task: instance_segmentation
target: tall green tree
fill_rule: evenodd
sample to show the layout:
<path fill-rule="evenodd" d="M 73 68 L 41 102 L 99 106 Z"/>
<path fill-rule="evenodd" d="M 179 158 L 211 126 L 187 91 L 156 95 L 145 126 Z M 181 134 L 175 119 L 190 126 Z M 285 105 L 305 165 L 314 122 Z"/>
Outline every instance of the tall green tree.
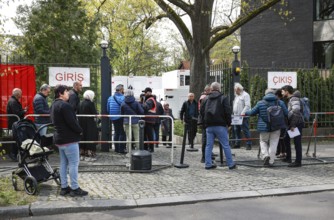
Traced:
<path fill-rule="evenodd" d="M 227 19 L 231 23 L 220 23 L 214 25 L 212 22 L 214 12 L 217 8 L 214 0 L 195 0 L 191 1 L 173 0 L 152 0 L 161 8 L 161 13 L 156 16 L 152 16 L 147 19 L 147 27 L 148 27 L 155 22 L 163 18 L 167 18 L 173 22 L 182 36 L 183 39 L 189 52 L 191 64 L 191 75 L 190 90 L 195 93 L 196 96 L 199 96 L 205 85 L 205 75 L 206 67 L 210 62 L 209 54 L 211 49 L 220 41 L 231 35 L 242 26 L 257 16 L 262 12 L 285 0 L 252 0 L 252 4 L 247 4 L 248 0 L 243 1 L 237 0 L 232 0 L 232 11 L 236 4 L 242 11 L 235 16 L 231 16 Z M 187 27 L 185 21 L 181 18 L 186 15 L 190 18 L 191 28 Z"/>
<path fill-rule="evenodd" d="M 24 36 L 20 45 L 20 51 L 29 59 L 36 62 L 57 63 L 69 63 L 73 64 L 86 63 L 93 63 L 97 62 L 99 55 L 99 49 L 97 43 L 97 27 L 95 23 L 89 20 L 82 2 L 78 0 L 36 0 L 30 7 L 22 5 L 18 7 L 15 22 L 18 28 L 22 31 Z"/>
<path fill-rule="evenodd" d="M 122 0 L 104 1 L 94 0 L 92 1 L 87 1 L 89 11 L 94 11 L 91 16 L 95 16 L 98 14 L 100 37 L 109 41 L 110 47 L 108 51 L 113 66 L 114 74 L 117 75 L 149 75 L 147 76 L 158 75 L 162 72 L 169 68 L 164 61 L 167 53 L 166 49 L 150 36 L 152 36 L 151 32 L 145 29 L 145 24 L 141 22 L 145 14 L 153 12 L 157 10 L 157 6 L 153 2 L 149 3 L 147 1 L 139 0 Z"/>

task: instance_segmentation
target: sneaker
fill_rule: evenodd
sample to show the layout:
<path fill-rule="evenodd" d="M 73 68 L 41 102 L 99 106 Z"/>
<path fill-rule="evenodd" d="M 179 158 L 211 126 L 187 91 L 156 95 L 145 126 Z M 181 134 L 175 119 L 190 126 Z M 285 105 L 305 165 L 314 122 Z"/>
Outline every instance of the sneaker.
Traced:
<path fill-rule="evenodd" d="M 210 169 L 216 169 L 217 167 L 217 165 L 215 164 L 213 164 L 209 167 L 205 167 L 205 169 L 209 170 Z"/>
<path fill-rule="evenodd" d="M 85 159 L 85 157 L 84 156 L 80 156 L 80 161 L 84 161 Z"/>
<path fill-rule="evenodd" d="M 281 161 L 283 162 L 290 163 L 292 163 L 292 160 L 290 159 L 285 158 Z"/>
<path fill-rule="evenodd" d="M 229 167 L 230 170 L 237 169 L 237 167 L 235 163 L 233 166 Z"/>
<path fill-rule="evenodd" d="M 270 157 L 268 156 L 267 155 L 264 159 L 264 164 L 263 162 L 264 166 L 268 166 L 269 164 Z"/>
<path fill-rule="evenodd" d="M 205 158 L 203 157 L 202 157 L 200 162 L 203 163 L 205 162 Z"/>
<path fill-rule="evenodd" d="M 297 162 L 292 162 L 294 163 L 291 163 L 287 166 L 290 167 L 301 167 L 301 163 Z"/>
<path fill-rule="evenodd" d="M 65 188 L 61 188 L 61 190 L 59 194 L 59 195 L 64 196 L 70 193 L 71 192 L 71 188 L 68 186 Z"/>
<path fill-rule="evenodd" d="M 75 189 L 77 190 L 72 190 L 70 191 L 70 195 L 71 197 L 80 196 L 84 196 L 88 195 L 88 192 L 83 190 L 79 187 L 80 188 Z"/>

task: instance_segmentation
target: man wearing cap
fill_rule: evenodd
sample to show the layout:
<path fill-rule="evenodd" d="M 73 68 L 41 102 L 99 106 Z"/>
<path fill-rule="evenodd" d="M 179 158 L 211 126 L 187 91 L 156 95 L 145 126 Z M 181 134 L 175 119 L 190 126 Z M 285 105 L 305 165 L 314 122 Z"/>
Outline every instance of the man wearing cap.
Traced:
<path fill-rule="evenodd" d="M 69 99 L 68 101 L 73 108 L 76 114 L 78 113 L 80 101 L 79 94 L 82 90 L 82 85 L 81 81 L 77 81 L 73 83 L 73 90 L 72 88 L 69 92 Z"/>
<path fill-rule="evenodd" d="M 50 114 L 50 109 L 47 100 L 48 95 L 49 97 L 50 90 L 50 86 L 47 84 L 43 84 L 40 88 L 39 92 L 36 94 L 33 100 L 34 115 L 35 114 Z M 42 116 L 40 117 L 35 117 L 35 123 L 37 127 L 38 128 L 46 124 L 50 123 L 50 121 L 49 116 L 45 117 L 46 116 Z M 43 127 L 39 132 L 41 136 L 46 134 L 47 130 L 47 127 Z"/>
<path fill-rule="evenodd" d="M 120 84 L 116 86 L 116 87 L 114 95 L 109 97 L 108 99 L 107 106 L 107 110 L 110 115 L 121 115 L 121 106 L 124 101 L 124 85 Z M 110 117 L 110 121 L 111 120 L 114 127 L 114 135 L 113 140 L 116 141 L 124 141 L 126 140 L 126 136 L 123 125 L 123 119 L 124 118 L 115 116 L 116 117 Z M 114 144 L 115 148 L 115 152 L 123 154 L 126 154 L 126 144 L 124 143 L 116 143 Z"/>
<path fill-rule="evenodd" d="M 142 91 L 145 95 L 143 104 L 144 114 L 147 115 L 156 115 L 157 109 L 157 104 L 152 93 L 152 89 L 148 87 Z M 145 122 L 144 134 L 146 142 L 147 141 L 154 141 L 154 134 L 155 136 L 154 129 L 154 125 L 156 122 L 156 118 L 150 117 L 146 117 L 144 118 Z M 153 142 L 148 144 L 144 144 L 144 149 L 150 151 L 150 152 L 154 152 L 154 146 Z"/>

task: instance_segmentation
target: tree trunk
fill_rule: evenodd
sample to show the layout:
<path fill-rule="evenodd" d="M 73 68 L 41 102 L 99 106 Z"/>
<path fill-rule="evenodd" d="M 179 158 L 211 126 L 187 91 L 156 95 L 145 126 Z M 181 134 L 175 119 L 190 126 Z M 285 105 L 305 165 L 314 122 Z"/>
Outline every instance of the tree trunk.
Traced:
<path fill-rule="evenodd" d="M 202 91 L 203 91 L 206 84 L 206 65 L 209 65 L 209 51 L 204 51 L 204 48 L 209 44 L 210 40 L 211 20 L 211 16 L 213 4 L 214 0 L 196 0 L 194 6 L 193 16 L 191 16 L 193 34 L 192 51 L 190 51 L 191 66 L 190 73 L 190 92 L 195 93 L 195 99 L 198 100 Z"/>

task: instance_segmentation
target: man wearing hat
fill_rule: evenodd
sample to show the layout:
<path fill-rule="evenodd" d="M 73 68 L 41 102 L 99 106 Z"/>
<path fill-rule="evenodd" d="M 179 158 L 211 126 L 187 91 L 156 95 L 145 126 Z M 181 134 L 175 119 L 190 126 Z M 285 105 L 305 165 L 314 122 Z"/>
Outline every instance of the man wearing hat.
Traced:
<path fill-rule="evenodd" d="M 50 109 L 47 100 L 47 96 L 48 98 L 51 89 L 49 85 L 47 84 L 43 84 L 40 88 L 39 92 L 36 94 L 33 100 L 34 115 L 35 114 L 50 114 Z M 35 119 L 35 123 L 37 127 L 38 128 L 46 124 L 50 123 L 50 119 L 49 116 L 43 116 L 39 117 L 36 117 Z M 39 132 L 41 136 L 46 134 L 47 130 L 47 127 L 43 127 Z"/>
<path fill-rule="evenodd" d="M 156 115 L 157 109 L 157 103 L 152 94 L 152 90 L 149 86 L 142 91 L 145 95 L 143 104 L 144 114 L 147 115 Z M 156 118 L 150 117 L 146 117 L 144 118 L 145 122 L 144 134 L 146 142 L 147 141 L 154 141 L 154 126 L 156 122 Z M 154 146 L 153 142 L 148 144 L 144 144 L 144 149 L 150 151 L 150 152 L 154 152 Z"/>
<path fill-rule="evenodd" d="M 110 115 L 121 115 L 121 106 L 124 101 L 124 85 L 120 84 L 116 86 L 116 87 L 114 95 L 109 97 L 108 99 L 107 106 L 107 111 L 108 111 Z M 116 116 L 114 117 L 110 117 L 110 121 L 111 120 L 114 127 L 114 135 L 113 140 L 116 141 L 124 141 L 126 140 L 126 136 L 123 125 L 123 118 L 121 117 Z M 115 148 L 115 152 L 123 154 L 126 154 L 126 144 L 124 143 L 116 143 L 114 144 Z"/>

